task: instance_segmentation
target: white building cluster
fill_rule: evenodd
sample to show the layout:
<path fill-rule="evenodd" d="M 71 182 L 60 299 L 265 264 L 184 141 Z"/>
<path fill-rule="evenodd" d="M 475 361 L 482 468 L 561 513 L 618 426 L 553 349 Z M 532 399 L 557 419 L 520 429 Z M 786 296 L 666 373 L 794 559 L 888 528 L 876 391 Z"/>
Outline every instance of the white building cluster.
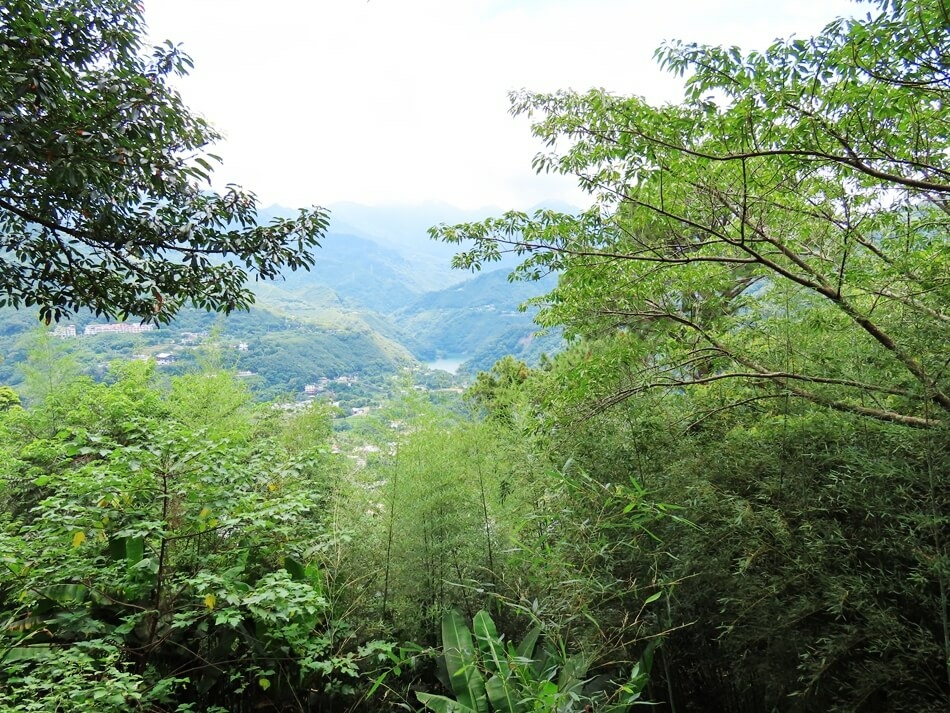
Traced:
<path fill-rule="evenodd" d="M 92 336 L 105 333 L 139 333 L 151 331 L 155 330 L 155 325 L 150 323 L 143 324 L 137 323 L 121 322 L 123 323 L 95 324 L 91 324 L 86 326 L 83 332 L 85 336 Z M 69 336 L 75 336 L 75 327 L 72 327 L 74 333 Z"/>

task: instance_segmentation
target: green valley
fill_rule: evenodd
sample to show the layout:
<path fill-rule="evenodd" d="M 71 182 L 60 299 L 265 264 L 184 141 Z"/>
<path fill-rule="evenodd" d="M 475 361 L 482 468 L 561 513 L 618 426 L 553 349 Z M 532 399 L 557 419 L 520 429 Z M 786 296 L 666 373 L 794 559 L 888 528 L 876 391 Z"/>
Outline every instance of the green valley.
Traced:
<path fill-rule="evenodd" d="M 597 0 L 471 3 L 212 3 L 141 3 L 134 0 L 6 0 L 0 17 L 0 713 L 713 713 L 945 713 L 950 707 L 950 12 L 944 0 L 875 0 L 802 35 L 809 4 L 697 3 L 651 9 Z M 291 193 L 356 185 L 368 195 L 422 195 L 416 205 L 261 207 L 255 193 L 231 183 L 212 147 L 228 134 L 251 147 L 242 170 Z M 510 112 L 537 143 L 529 177 L 499 170 L 519 150 L 484 115 L 500 71 L 506 83 L 537 78 L 539 89 L 510 92 Z M 192 58 L 172 41 L 151 48 L 145 14 L 215 34 L 211 82 L 189 84 Z M 704 41 L 665 41 L 653 56 L 679 93 L 674 101 L 642 92 L 634 53 L 664 19 L 694 30 Z M 451 184 L 474 205 L 482 183 L 526 206 L 568 178 L 587 208 L 552 200 L 521 210 L 460 210 L 432 200 Z M 219 95 L 230 101 L 229 132 L 219 132 L 182 98 Z M 588 54 L 599 77 L 620 69 L 627 89 L 557 89 L 583 80 Z M 756 43 L 752 25 L 774 16 L 786 38 Z"/>
<path fill-rule="evenodd" d="M 391 248 L 367 238 L 330 230 L 309 273 L 289 273 L 279 279 L 253 283 L 257 304 L 248 312 L 223 317 L 196 310 L 183 310 L 174 322 L 146 332 L 82 335 L 88 326 L 106 322 L 84 312 L 58 326 L 59 334 L 70 334 L 69 325 L 75 327 L 76 336 L 62 338 L 61 350 L 72 355 L 77 372 L 102 378 L 111 361 L 169 354 L 161 369 L 174 374 L 195 366 L 205 343 L 213 333 L 223 364 L 241 373 L 261 399 L 280 395 L 303 398 L 306 386 L 328 377 L 353 376 L 375 385 L 374 393 L 399 371 L 446 356 L 463 361 L 463 372 L 488 367 L 504 354 L 513 353 L 535 363 L 543 350 L 552 353 L 562 348 L 558 337 L 537 338 L 531 311 L 521 312 L 521 305 L 554 284 L 508 283 L 505 268 L 473 275 L 451 269 L 447 259 L 437 267 L 426 267 L 445 246 L 428 247 L 424 231 L 415 234 L 415 241 L 404 235 Z M 24 379 L 21 367 L 40 327 L 26 312 L 7 310 L 0 312 L 0 380 L 15 387 Z M 288 212 L 273 207 L 262 213 L 262 219 Z M 361 208 L 367 222 L 377 211 Z M 443 284 L 442 290 L 426 291 L 426 285 Z M 422 209 L 416 223 L 428 219 Z M 352 217 L 358 212 L 355 206 L 347 207 Z"/>

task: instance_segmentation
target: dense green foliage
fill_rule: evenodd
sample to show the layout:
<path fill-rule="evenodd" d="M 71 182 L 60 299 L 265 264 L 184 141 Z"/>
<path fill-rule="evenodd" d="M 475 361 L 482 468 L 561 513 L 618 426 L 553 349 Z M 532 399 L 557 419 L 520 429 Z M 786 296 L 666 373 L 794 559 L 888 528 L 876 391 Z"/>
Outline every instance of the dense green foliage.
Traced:
<path fill-rule="evenodd" d="M 568 460 L 606 490 L 618 483 L 637 483 L 649 497 L 678 504 L 692 527 L 667 516 L 624 557 L 611 547 L 625 529 L 610 531 L 598 564 L 623 581 L 656 581 L 668 591 L 666 614 L 644 623 L 651 632 L 668 631 L 654 670 L 670 709 L 738 711 L 943 711 L 950 701 L 948 410 L 948 214 L 950 130 L 943 107 L 950 95 L 948 15 L 942 1 L 880 2 L 866 18 L 835 21 L 814 39 L 779 41 L 763 53 L 673 43 L 658 51 L 660 63 L 687 78 L 683 103 L 663 106 L 600 92 L 513 95 L 514 113 L 528 114 L 550 151 L 537 157 L 537 169 L 574 174 L 598 201 L 582 215 L 512 213 L 482 222 L 434 229 L 434 235 L 451 242 L 475 241 L 456 261 L 472 268 L 512 250 L 525 258 L 517 273 L 528 280 L 559 269 L 559 286 L 540 300 L 542 325 L 564 327 L 574 346 L 535 375 L 510 379 L 510 363 L 479 379 L 474 396 L 492 418 L 524 427 L 553 462 Z M 609 610 L 600 609 L 596 619 L 606 629 L 613 623 Z M 624 597 L 620 610 L 636 610 L 638 600 Z"/>
<path fill-rule="evenodd" d="M 602 710 L 609 713 L 624 712 L 641 697 L 649 672 L 651 657 L 648 653 L 644 660 L 633 667 L 627 681 L 620 683 L 587 677 L 588 663 L 582 654 L 566 658 L 546 642 L 539 643 L 540 627 L 532 628 L 517 646 L 501 638 L 490 615 L 484 609 L 475 614 L 472 623 L 476 642 L 459 612 L 449 609 L 442 617 L 442 636 L 446 669 L 455 698 L 417 691 L 417 698 L 429 709 L 442 713 L 453 711 L 457 713 L 525 713 L 578 708 Z"/>
<path fill-rule="evenodd" d="M 538 711 L 625 710 L 644 701 L 671 713 L 931 712 L 950 707 L 950 384 L 946 367 L 950 132 L 943 106 L 950 95 L 948 15 L 939 0 L 879 1 L 866 18 L 836 21 L 811 40 L 780 41 L 763 53 L 673 43 L 659 52 L 660 63 L 688 77 L 684 102 L 660 107 L 602 92 L 515 95 L 515 112 L 533 115 L 536 133 L 550 148 L 536 166 L 576 175 L 599 202 L 585 214 L 517 214 L 433 231 L 450 242 L 473 241 L 455 262 L 475 268 L 513 251 L 525 259 L 516 275 L 533 280 L 559 272 L 551 293 L 535 300 L 543 326 L 566 333 L 570 348 L 533 368 L 510 355 L 479 375 L 460 401 L 404 376 L 388 383 L 388 404 L 332 429 L 329 404 L 263 404 L 228 370 L 270 358 L 296 389 L 315 374 L 333 375 L 341 350 L 356 354 L 366 370 L 385 369 L 386 346 L 358 320 L 339 325 L 325 351 L 283 329 L 296 318 L 332 308 L 332 292 L 292 283 L 284 294 L 286 317 L 245 316 L 248 352 L 213 350 L 160 375 L 147 362 L 118 365 L 92 382 L 64 343 L 45 334 L 33 341 L 18 389 L 0 390 L 0 711 L 164 711 L 333 710 Z M 486 281 L 435 295 L 414 316 L 498 305 L 476 294 Z"/>
<path fill-rule="evenodd" d="M 268 227 L 256 226 L 256 197 L 232 185 L 221 195 L 206 187 L 216 158 L 205 150 L 219 137 L 206 121 L 188 111 L 168 79 L 186 73 L 191 60 L 170 42 L 147 53 L 143 48 L 143 4 L 129 0 L 15 0 L 0 7 L 0 216 L 0 305 L 35 307 L 47 323 L 87 307 L 100 315 L 166 323 L 188 301 L 208 310 L 228 312 L 248 306 L 254 298 L 246 283 L 249 272 L 264 278 L 276 277 L 282 269 L 308 268 L 315 261 L 312 252 L 328 222 L 322 210 L 301 211 L 295 219 L 277 219 Z"/>
<path fill-rule="evenodd" d="M 580 699 L 557 687 L 558 678 L 576 674 L 578 696 L 585 676 L 576 670 L 580 665 L 601 683 L 627 678 L 646 647 L 636 634 L 643 625 L 639 614 L 659 605 L 660 590 L 648 583 L 619 582 L 609 569 L 599 565 L 606 546 L 620 557 L 633 553 L 639 540 L 649 538 L 648 526 L 669 516 L 663 507 L 647 501 L 636 485 L 603 487 L 573 467 L 560 474 L 511 421 L 475 420 L 429 406 L 419 392 L 409 389 L 361 435 L 377 445 L 358 449 L 352 490 L 343 500 L 354 537 L 348 566 L 361 575 L 347 587 L 360 619 L 374 619 L 395 638 L 434 646 L 446 611 L 456 609 L 472 618 L 482 608 L 490 609 L 508 641 L 537 627 L 544 645 L 525 661 L 523 694 L 544 698 L 558 710 L 572 710 Z M 411 706 L 416 699 L 393 681 L 391 694 Z M 622 612 L 619 605 L 638 600 L 637 610 Z M 424 675 L 422 689 L 439 696 Z"/>
<path fill-rule="evenodd" d="M 556 486 L 542 461 L 525 448 L 517 433 L 429 407 L 423 394 L 403 384 L 403 394 L 372 424 L 336 437 L 352 459 L 330 453 L 330 410 L 318 402 L 293 410 L 253 402 L 245 384 L 224 372 L 207 369 L 158 382 L 147 362 L 115 367 L 109 384 L 69 374 L 65 364 L 46 354 L 33 368 L 64 375 L 26 411 L 10 391 L 0 418 L 3 441 L 0 514 L 0 655 L 4 710 L 247 710 L 266 703 L 295 710 L 318 710 L 327 705 L 380 705 L 411 701 L 410 688 L 436 685 L 416 646 L 395 646 L 406 639 L 434 646 L 444 610 L 496 607 L 501 625 L 515 634 L 537 626 L 545 644 L 532 694 L 576 699 L 546 683 L 567 665 L 580 686 L 579 663 L 612 676 L 627 674 L 637 654 L 631 622 L 611 631 L 629 639 L 609 641 L 585 620 L 616 595 L 609 577 L 597 579 L 588 559 L 607 526 L 590 524 L 590 540 L 567 537 L 593 510 L 606 508 L 595 484 Z M 615 488 L 607 499 L 612 522 L 631 517 L 634 492 Z"/>
<path fill-rule="evenodd" d="M 28 412 L 15 406 L 3 412 L 3 519 L 0 599 L 5 623 L 1 640 L 3 710 L 152 710 L 175 701 L 176 710 L 236 710 L 243 700 L 280 700 L 342 692 L 355 675 L 359 651 L 348 643 L 346 624 L 334 609 L 332 564 L 326 554 L 342 536 L 325 512 L 340 470 L 326 445 L 330 432 L 326 411 L 313 406 L 293 413 L 253 405 L 245 388 L 225 373 L 205 372 L 174 379 L 168 392 L 155 389 L 145 364 L 125 367 L 111 386 L 77 380 L 50 395 L 42 406 Z"/>
<path fill-rule="evenodd" d="M 673 502 L 682 508 L 646 526 L 654 537 L 638 539 L 628 550 L 617 546 L 634 523 L 620 518 L 605 534 L 593 570 L 610 573 L 616 581 L 655 582 L 668 594 L 664 612 L 647 617 L 639 634 L 666 632 L 654 671 L 654 692 L 682 711 L 846 711 L 943 710 L 950 691 L 946 671 L 948 558 L 945 545 L 950 505 L 950 439 L 945 431 L 921 431 L 846 414 L 837 414 L 789 399 L 727 408 L 737 396 L 723 385 L 715 393 L 643 394 L 579 423 L 574 414 L 578 404 L 565 401 L 560 387 L 588 358 L 586 344 L 555 360 L 549 371 L 532 373 L 518 390 L 521 400 L 528 394 L 547 416 L 535 436 L 548 457 L 568 459 L 608 492 L 619 483 L 639 483 L 648 502 Z M 616 625 L 620 613 L 636 610 L 643 594 L 617 592 L 616 610 L 598 606 L 596 617 L 604 629 Z M 695 424 L 695 412 L 712 414 Z M 508 394 L 493 403 L 512 402 Z"/>
<path fill-rule="evenodd" d="M 474 224 L 435 229 L 433 234 L 453 242 L 474 239 L 474 248 L 457 256 L 459 265 L 474 266 L 500 257 L 503 248 L 528 256 L 518 272 L 531 280 L 554 268 L 563 271 L 557 288 L 542 303 L 541 324 L 564 326 L 569 336 L 591 338 L 620 333 L 598 354 L 600 399 L 605 406 L 646 389 L 669 391 L 733 379 L 754 387 L 757 399 L 789 395 L 841 411 L 914 426 L 939 426 L 950 409 L 944 348 L 950 334 L 947 312 L 947 248 L 950 133 L 945 115 L 935 108 L 948 98 L 946 9 L 941 1 L 882 4 L 875 19 L 834 22 L 817 39 L 779 42 L 761 54 L 672 43 L 658 53 L 661 63 L 689 77 L 683 103 L 655 108 L 639 98 L 616 97 L 603 92 L 514 95 L 514 112 L 535 117 L 534 131 L 553 150 L 536 158 L 537 169 L 574 174 L 598 198 L 598 206 L 577 217 L 542 210 L 533 217 L 516 213 Z M 903 58 L 893 68 L 884 64 L 891 55 Z"/>
<path fill-rule="evenodd" d="M 256 305 L 247 312 L 235 313 L 226 318 L 193 309 L 182 310 L 174 322 L 157 330 L 133 334 L 121 333 L 81 336 L 85 325 L 102 322 L 82 313 L 72 322 L 80 336 L 60 339 L 28 314 L 7 309 L 0 311 L 0 382 L 28 391 L 29 356 L 40 347 L 68 356 L 74 371 L 101 381 L 107 378 L 109 364 L 115 360 L 150 357 L 163 353 L 171 353 L 173 361 L 160 367 L 162 374 L 179 375 L 195 369 L 208 351 L 215 351 L 220 364 L 243 373 L 256 397 L 263 400 L 284 396 L 303 397 L 305 386 L 323 378 L 358 377 L 357 383 L 339 386 L 333 395 L 347 401 L 362 397 L 376 403 L 384 386 L 399 367 L 413 363 L 412 355 L 365 326 L 341 324 L 324 326 L 274 314 Z"/>

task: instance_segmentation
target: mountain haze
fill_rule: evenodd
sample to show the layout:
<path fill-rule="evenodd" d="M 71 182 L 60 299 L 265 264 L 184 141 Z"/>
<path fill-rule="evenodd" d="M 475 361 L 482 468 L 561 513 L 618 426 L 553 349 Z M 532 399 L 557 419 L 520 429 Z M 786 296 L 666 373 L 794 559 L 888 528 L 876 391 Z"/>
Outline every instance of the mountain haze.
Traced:
<path fill-rule="evenodd" d="M 451 269 L 451 258 L 460 247 L 430 240 L 426 230 L 435 223 L 479 220 L 501 211 L 490 208 L 466 211 L 439 204 L 416 206 L 367 207 L 352 203 L 332 205 L 331 227 L 318 253 L 314 270 L 288 274 L 283 281 L 266 284 L 258 293 L 258 305 L 263 309 L 324 325 L 359 323 L 404 346 L 417 359 L 427 361 L 443 357 L 476 359 L 482 369 L 508 352 L 533 361 L 539 349 L 555 350 L 560 347 L 560 337 L 548 335 L 539 341 L 534 338 L 533 310 L 521 311 L 523 302 L 549 291 L 557 283 L 554 275 L 538 282 L 511 282 L 508 275 L 516 260 L 509 256 L 493 268 L 474 274 Z M 290 211 L 272 205 L 266 212 L 266 217 L 289 215 Z"/>
<path fill-rule="evenodd" d="M 500 210 L 464 211 L 437 204 L 370 208 L 351 203 L 334 206 L 331 227 L 317 251 L 312 271 L 286 272 L 279 280 L 254 282 L 256 303 L 249 312 L 225 316 L 184 308 L 172 323 L 154 331 L 82 337 L 85 326 L 105 322 L 84 311 L 72 319 L 78 338 L 58 345 L 72 356 L 73 368 L 104 379 L 111 360 L 171 353 L 173 362 L 167 369 L 187 369 L 196 358 L 194 334 L 217 335 L 218 348 L 224 348 L 224 363 L 254 378 L 262 394 L 300 393 L 306 384 L 347 375 L 376 378 L 414 364 L 446 358 L 469 363 L 462 370 L 486 369 L 507 353 L 533 363 L 541 353 L 557 351 L 562 344 L 558 334 L 536 337 L 532 310 L 521 311 L 522 303 L 551 289 L 557 282 L 555 276 L 536 282 L 508 282 L 513 259 L 476 274 L 451 269 L 451 257 L 460 247 L 431 241 L 426 230 L 435 223 L 477 220 Z M 24 379 L 22 365 L 44 331 L 33 312 L 9 309 L 0 310 L 0 382 L 18 386 Z M 259 215 L 262 222 L 296 213 L 273 205 Z"/>

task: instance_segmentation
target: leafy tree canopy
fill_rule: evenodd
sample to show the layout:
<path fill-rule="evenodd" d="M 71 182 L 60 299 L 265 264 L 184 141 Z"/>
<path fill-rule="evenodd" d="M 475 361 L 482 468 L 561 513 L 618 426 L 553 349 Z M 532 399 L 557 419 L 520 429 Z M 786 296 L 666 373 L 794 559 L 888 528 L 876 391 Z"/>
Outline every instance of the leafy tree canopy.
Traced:
<path fill-rule="evenodd" d="M 568 335 L 607 344 L 589 354 L 579 389 L 604 407 L 649 388 L 676 391 L 733 381 L 749 389 L 735 394 L 736 402 L 790 396 L 842 411 L 917 427 L 933 427 L 944 421 L 950 408 L 945 349 L 950 330 L 947 233 L 950 222 L 950 125 L 945 107 L 950 96 L 950 16 L 941 0 L 877 1 L 863 18 L 835 20 L 814 38 L 779 41 L 763 52 L 671 42 L 656 53 L 662 66 L 687 78 L 684 100 L 676 105 L 653 106 L 641 98 L 614 96 L 604 91 L 513 94 L 513 112 L 534 118 L 534 132 L 549 148 L 535 159 L 536 170 L 572 174 L 598 199 L 595 207 L 580 215 L 511 213 L 479 223 L 435 228 L 432 234 L 450 242 L 475 241 L 473 248 L 457 256 L 456 265 L 476 268 L 510 250 L 525 257 L 519 275 L 533 280 L 552 270 L 562 271 L 558 288 L 541 301 L 543 325 L 564 325 Z"/>
<path fill-rule="evenodd" d="M 205 120 L 192 114 L 169 83 L 170 77 L 186 73 L 192 61 L 169 41 L 147 54 L 143 48 L 143 5 L 133 0 L 13 0 L 0 6 L 0 304 L 39 307 L 40 317 L 49 323 L 87 306 L 99 315 L 165 323 L 188 301 L 209 310 L 228 312 L 247 307 L 254 299 L 246 284 L 249 272 L 259 278 L 273 278 L 284 268 L 309 268 L 328 219 L 322 209 L 301 210 L 296 220 L 279 219 L 264 227 L 256 225 L 256 196 L 232 185 L 219 194 L 207 187 L 217 157 L 205 151 L 219 136 Z"/>

